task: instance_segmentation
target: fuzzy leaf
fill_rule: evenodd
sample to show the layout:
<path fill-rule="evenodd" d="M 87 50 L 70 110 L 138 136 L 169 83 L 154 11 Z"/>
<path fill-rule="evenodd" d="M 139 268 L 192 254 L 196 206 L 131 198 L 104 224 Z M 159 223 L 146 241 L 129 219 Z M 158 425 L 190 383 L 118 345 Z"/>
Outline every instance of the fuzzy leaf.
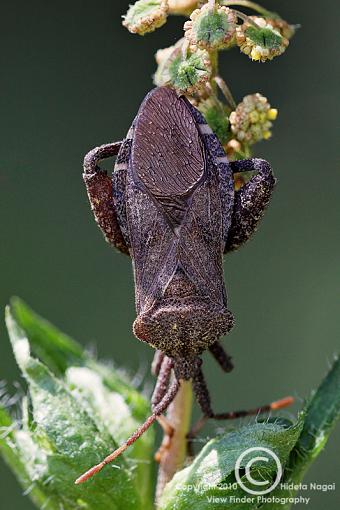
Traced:
<path fill-rule="evenodd" d="M 289 464 L 290 469 L 292 473 L 291 479 L 295 482 L 299 482 L 310 465 L 321 452 L 325 445 L 333 428 L 340 417 L 340 359 L 336 358 L 332 367 L 319 387 L 313 395 L 306 407 L 304 423 L 303 429 L 298 441 L 292 452 Z"/>
<path fill-rule="evenodd" d="M 211 508 L 212 503 L 216 510 L 234 509 L 239 510 L 250 510 L 258 507 L 256 499 L 251 503 L 244 502 L 237 504 L 231 497 L 249 496 L 235 482 L 234 470 L 236 461 L 241 454 L 249 448 L 258 447 L 268 448 L 276 454 L 284 467 L 301 431 L 303 423 L 301 419 L 294 425 L 278 421 L 271 423 L 256 423 L 228 433 L 221 437 L 211 440 L 202 450 L 191 466 L 177 473 L 173 479 L 165 488 L 160 506 L 161 510 L 201 510 Z M 271 480 L 275 478 L 277 469 L 275 462 L 270 460 L 269 462 L 259 462 L 253 465 L 251 472 L 252 476 L 257 479 Z M 246 458 L 241 464 L 241 468 L 245 467 L 244 463 L 250 459 Z M 246 483 L 244 476 L 240 478 Z"/>
<path fill-rule="evenodd" d="M 127 375 L 123 371 L 116 368 L 112 368 L 102 363 L 97 362 L 91 355 L 84 351 L 81 345 L 70 337 L 59 330 L 52 324 L 35 313 L 19 298 L 12 298 L 10 306 L 11 313 L 20 327 L 25 331 L 28 338 L 32 352 L 57 376 L 65 376 L 68 367 L 85 367 L 89 368 L 98 374 L 103 380 L 106 387 L 110 390 L 118 393 L 123 396 L 127 404 L 132 410 L 132 415 L 138 420 L 143 420 L 148 412 L 148 404 L 145 398 L 130 385 Z"/>
<path fill-rule="evenodd" d="M 137 427 L 138 421 L 131 413 L 124 397 L 110 388 L 118 381 L 125 389 L 125 393 L 138 393 L 116 374 L 110 379 L 110 370 L 96 362 L 81 350 L 80 346 L 34 314 L 20 301 L 15 301 L 7 311 L 7 324 L 16 360 L 28 384 L 32 410 L 23 412 L 24 419 L 22 424 L 12 423 L 5 410 L 0 411 L 0 424 L 3 428 L 0 444 L 3 456 L 39 508 L 44 504 L 53 509 L 113 509 L 152 508 L 150 474 L 152 433 L 145 436 L 127 456 L 121 458 L 83 486 L 75 486 L 74 481 L 80 474 L 96 463 Z M 30 339 L 34 347 L 57 371 L 59 378 L 41 361 L 31 356 Z M 148 406 L 143 397 L 139 396 L 139 413 L 147 414 Z"/>
<path fill-rule="evenodd" d="M 11 301 L 11 313 L 20 327 L 25 331 L 30 343 L 30 347 L 40 360 L 44 362 L 53 373 L 65 377 L 75 390 L 75 394 L 78 395 L 77 386 L 80 386 L 80 394 L 84 394 L 84 384 L 87 389 L 87 395 L 83 399 L 83 404 L 90 413 L 89 407 L 93 406 L 92 417 L 97 413 L 97 427 L 105 423 L 114 439 L 118 442 L 125 440 L 149 414 L 149 403 L 141 394 L 132 387 L 126 374 L 122 371 L 98 362 L 89 354 L 74 340 L 63 333 L 50 323 L 36 314 L 21 300 L 15 297 Z M 130 449 L 129 457 L 137 459 L 138 463 L 134 465 L 136 484 L 143 498 L 151 499 L 152 493 L 152 486 L 151 481 L 153 470 L 151 461 L 153 454 L 154 434 L 151 428 Z M 112 406 L 107 406 L 108 392 L 111 394 L 110 398 Z M 97 383 L 93 386 L 94 378 Z"/>

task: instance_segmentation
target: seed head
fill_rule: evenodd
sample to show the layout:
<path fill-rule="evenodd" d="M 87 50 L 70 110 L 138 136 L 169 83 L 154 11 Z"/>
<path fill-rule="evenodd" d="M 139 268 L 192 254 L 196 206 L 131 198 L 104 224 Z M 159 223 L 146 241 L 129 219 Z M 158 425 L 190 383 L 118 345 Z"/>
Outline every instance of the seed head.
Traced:
<path fill-rule="evenodd" d="M 202 8 L 194 10 L 191 15 L 190 20 L 184 23 L 185 36 L 191 45 L 195 46 L 202 49 L 212 50 L 225 48 L 231 45 L 234 39 L 236 28 L 237 18 L 235 12 L 227 7 L 221 6 L 217 6 L 212 11 L 209 4 L 204 4 Z"/>
<path fill-rule="evenodd" d="M 155 57 L 156 62 L 158 66 L 156 72 L 153 77 L 154 82 L 157 86 L 161 86 L 166 85 L 170 83 L 170 75 L 169 71 L 170 65 L 176 57 L 180 54 L 184 40 L 182 37 L 176 44 L 166 48 L 160 49 L 156 52 Z"/>
<path fill-rule="evenodd" d="M 168 11 L 168 0 L 138 0 L 136 3 L 130 6 L 124 18 L 123 24 L 130 32 L 142 35 L 146 33 L 151 32 L 160 27 L 166 22 Z"/>
<path fill-rule="evenodd" d="M 264 62 L 267 60 L 272 60 L 274 57 L 282 54 L 288 46 L 289 42 L 287 38 L 282 36 L 278 28 L 275 27 L 264 18 L 254 16 L 249 18 L 255 22 L 256 26 L 247 21 L 236 27 L 236 42 L 242 52 L 249 56 L 252 60 Z"/>
<path fill-rule="evenodd" d="M 242 101 L 230 115 L 229 120 L 232 133 L 237 140 L 242 143 L 253 144 L 263 139 L 269 139 L 271 135 L 272 120 L 276 119 L 278 113 L 277 109 L 271 108 L 267 98 L 258 93 L 245 96 Z"/>
<path fill-rule="evenodd" d="M 211 75 L 211 63 L 207 51 L 197 49 L 195 52 L 188 51 L 186 55 L 183 55 L 182 48 L 183 40 L 181 40 L 174 46 L 161 50 L 156 53 L 156 60 L 158 64 L 158 68 L 154 76 L 154 81 L 157 86 L 167 85 L 171 85 L 180 92 L 190 95 L 202 93 Z"/>

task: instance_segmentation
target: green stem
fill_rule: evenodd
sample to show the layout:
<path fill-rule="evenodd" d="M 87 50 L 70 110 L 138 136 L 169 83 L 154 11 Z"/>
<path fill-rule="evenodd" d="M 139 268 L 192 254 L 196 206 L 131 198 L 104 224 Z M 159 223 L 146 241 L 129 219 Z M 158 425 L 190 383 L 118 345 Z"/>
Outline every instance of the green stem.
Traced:
<path fill-rule="evenodd" d="M 230 0 L 226 0 L 221 2 L 222 5 L 227 6 L 234 6 L 247 7 L 265 16 L 270 16 L 272 13 L 256 3 L 248 0 L 242 0 L 234 1 Z"/>
<path fill-rule="evenodd" d="M 218 74 L 218 52 L 217 50 L 213 50 L 209 52 L 212 69 L 210 83 L 213 93 L 216 94 L 217 86 L 215 79 Z"/>
<path fill-rule="evenodd" d="M 237 105 L 235 101 L 229 88 L 224 80 L 219 76 L 214 76 L 214 80 L 222 92 L 225 98 L 230 106 L 232 110 L 235 110 Z"/>
<path fill-rule="evenodd" d="M 259 26 L 255 21 L 245 14 L 240 11 L 234 9 L 234 11 L 238 18 L 242 19 L 245 22 L 247 22 L 253 26 L 257 28 L 259 28 Z"/>

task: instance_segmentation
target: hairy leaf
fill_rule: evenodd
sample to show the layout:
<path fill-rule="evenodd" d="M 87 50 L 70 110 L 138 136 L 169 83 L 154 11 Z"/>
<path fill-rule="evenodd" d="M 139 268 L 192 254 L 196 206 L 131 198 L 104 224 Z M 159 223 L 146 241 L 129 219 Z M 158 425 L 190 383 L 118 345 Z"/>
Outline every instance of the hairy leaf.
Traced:
<path fill-rule="evenodd" d="M 152 432 L 147 435 L 129 451 L 128 455 L 121 458 L 113 465 L 109 466 L 93 480 L 82 486 L 75 486 L 74 481 L 79 475 L 104 457 L 131 433 L 139 423 L 130 410 L 131 400 L 128 404 L 125 398 L 128 394 L 135 394 L 133 400 L 139 404 L 138 414 L 147 414 L 148 406 L 143 397 L 116 373 L 93 359 L 81 350 L 80 346 L 34 314 L 22 303 L 16 300 L 7 311 L 6 318 L 10 337 L 17 362 L 28 384 L 30 407 L 24 405 L 22 423 L 14 423 L 3 408 L 0 413 L 0 424 L 2 431 L 0 438 L 1 452 L 34 502 L 40 507 L 44 504 L 51 508 L 77 509 L 82 508 L 90 509 L 151 508 L 151 462 Z M 31 348 L 54 369 L 55 373 L 40 360 L 31 356 Z M 112 389 L 117 386 L 124 389 L 123 395 Z"/>
<path fill-rule="evenodd" d="M 177 473 L 171 482 L 167 485 L 163 495 L 160 507 L 163 510 L 198 510 L 211 508 L 212 503 L 215 510 L 219 510 L 231 508 L 239 510 L 250 510 L 260 507 L 255 497 L 250 502 L 244 501 L 238 503 L 234 498 L 252 496 L 246 493 L 237 485 L 234 471 L 236 462 L 240 455 L 249 448 L 260 447 L 268 448 L 277 455 L 283 468 L 289 458 L 289 454 L 298 439 L 303 424 L 301 420 L 291 426 L 279 421 L 271 423 L 255 423 L 230 432 L 219 438 L 211 440 L 202 450 L 191 466 Z M 270 457 L 268 462 L 260 462 L 254 463 L 251 472 L 253 478 L 260 480 L 271 480 L 275 479 L 277 468 L 274 460 Z M 243 473 L 244 465 L 250 460 L 247 455 L 241 463 L 240 475 L 243 482 L 248 485 Z M 261 451 L 255 454 L 260 455 Z"/>

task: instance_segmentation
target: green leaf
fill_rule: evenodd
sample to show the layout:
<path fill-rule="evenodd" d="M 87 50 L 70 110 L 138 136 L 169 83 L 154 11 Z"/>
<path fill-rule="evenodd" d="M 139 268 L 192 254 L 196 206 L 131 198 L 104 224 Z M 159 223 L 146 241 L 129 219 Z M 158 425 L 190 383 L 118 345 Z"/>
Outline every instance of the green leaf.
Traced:
<path fill-rule="evenodd" d="M 131 411 L 125 397 L 131 393 L 136 395 L 130 401 L 138 402 L 138 414 L 148 414 L 148 403 L 115 372 L 97 362 L 82 350 L 78 344 L 35 315 L 20 300 L 15 300 L 7 311 L 6 315 L 8 330 L 17 362 L 28 384 L 32 410 L 24 409 L 22 424 L 13 423 L 5 410 L 0 410 L 0 425 L 4 432 L 1 436 L 0 445 L 3 456 L 39 508 L 44 504 L 53 509 L 114 509 L 151 508 L 151 464 L 153 440 L 152 432 L 145 435 L 126 456 L 120 458 L 84 485 L 75 486 L 74 481 L 77 477 L 115 448 L 118 443 L 126 439 L 139 423 Z M 31 347 L 57 373 L 31 355 Z M 124 389 L 123 395 L 111 389 L 116 386 Z"/>
<path fill-rule="evenodd" d="M 289 510 L 295 491 L 279 485 L 271 492 L 266 495 L 269 501 L 264 502 L 242 490 L 235 478 L 235 466 L 237 458 L 248 448 L 259 447 L 268 448 L 278 456 L 283 470 L 282 482 L 288 485 L 300 483 L 306 471 L 322 450 L 340 414 L 340 361 L 336 359 L 331 369 L 294 425 L 282 419 L 278 419 L 271 423 L 256 423 L 228 433 L 222 437 L 214 439 L 205 446 L 192 465 L 177 473 L 171 482 L 167 484 L 161 500 L 160 510 L 208 510 L 213 505 L 215 510 L 251 510 L 259 508 L 263 510 Z M 264 463 L 258 462 L 251 467 L 251 476 L 258 480 L 274 480 L 277 469 L 275 463 Z M 245 477 L 241 471 L 241 481 L 250 488 Z M 232 498 L 243 498 L 240 502 Z M 241 462 L 241 468 L 246 466 Z"/>
<path fill-rule="evenodd" d="M 236 503 L 233 497 L 249 496 L 237 485 L 234 473 L 235 464 L 240 455 L 249 448 L 257 447 L 268 448 L 277 455 L 280 460 L 282 467 L 284 467 L 301 431 L 303 424 L 301 418 L 296 424 L 287 426 L 284 422 L 278 421 L 271 423 L 255 423 L 230 432 L 221 437 L 209 441 L 191 465 L 185 469 L 177 473 L 171 482 L 166 486 L 161 500 L 160 509 L 165 510 L 201 510 L 211 508 L 212 503 L 216 510 L 228 509 L 247 510 L 259 507 L 254 497 L 252 502 Z M 277 468 L 274 460 L 270 458 L 269 462 L 257 462 L 251 469 L 252 476 L 257 479 L 272 480 L 276 477 Z M 241 464 L 242 469 L 249 458 L 245 457 Z M 245 477 L 241 475 L 241 480 L 247 484 Z"/>
<path fill-rule="evenodd" d="M 72 366 L 87 367 L 99 374 L 108 389 L 118 393 L 123 396 L 126 402 L 132 410 L 132 414 L 137 420 L 142 421 L 145 417 L 149 410 L 149 405 L 145 398 L 131 386 L 127 376 L 123 371 L 116 368 L 112 368 L 102 363 L 98 363 L 90 354 L 83 350 L 82 346 L 70 337 L 59 330 L 49 322 L 38 315 L 29 308 L 23 301 L 18 298 L 12 298 L 10 305 L 11 313 L 17 323 L 25 332 L 29 339 L 31 350 L 55 375 L 64 377 L 68 367 Z"/>
<path fill-rule="evenodd" d="M 331 432 L 340 416 L 340 359 L 336 358 L 330 370 L 323 381 L 306 406 L 304 424 L 302 432 L 297 443 L 292 452 L 290 460 L 289 467 L 292 472 L 291 478 L 296 483 L 300 481 L 310 465 L 322 451 L 328 439 Z"/>
<path fill-rule="evenodd" d="M 127 375 L 122 371 L 98 362 L 73 339 L 59 330 L 49 322 L 35 313 L 19 298 L 12 298 L 10 307 L 11 313 L 17 323 L 25 332 L 30 342 L 30 347 L 40 360 L 44 362 L 53 373 L 67 378 L 70 383 L 74 385 L 75 374 L 80 385 L 87 381 L 87 411 L 92 404 L 96 409 L 92 411 L 98 414 L 100 409 L 106 409 L 106 416 L 110 413 L 110 423 L 106 423 L 113 438 L 118 442 L 124 441 L 149 414 L 149 402 L 129 383 Z M 152 429 L 145 434 L 130 448 L 129 456 L 139 462 L 134 464 L 136 485 L 144 500 L 151 500 L 153 490 L 152 485 L 153 465 L 150 461 L 153 455 L 154 433 Z M 103 404 L 107 398 L 107 392 L 111 392 L 112 408 Z M 104 418 L 100 413 L 97 417 L 98 427 Z M 98 384 L 91 385 L 96 374 Z M 98 405 L 98 397 L 101 401 L 102 405 Z M 116 413 L 119 405 L 120 412 Z M 98 396 L 94 399 L 94 392 Z M 102 382 L 99 389 L 99 380 Z M 120 419 L 114 419 L 120 415 Z M 127 414 L 131 415 L 128 420 Z"/>
<path fill-rule="evenodd" d="M 33 502 L 40 508 L 46 500 L 41 485 L 36 481 L 33 482 L 30 477 L 22 456 L 16 443 L 17 428 L 17 424 L 13 422 L 10 416 L 4 408 L 0 404 L 0 451 L 2 456 L 7 464 L 12 470 L 25 491 L 29 493 Z M 50 506 L 51 510 L 57 509 L 57 507 Z"/>

